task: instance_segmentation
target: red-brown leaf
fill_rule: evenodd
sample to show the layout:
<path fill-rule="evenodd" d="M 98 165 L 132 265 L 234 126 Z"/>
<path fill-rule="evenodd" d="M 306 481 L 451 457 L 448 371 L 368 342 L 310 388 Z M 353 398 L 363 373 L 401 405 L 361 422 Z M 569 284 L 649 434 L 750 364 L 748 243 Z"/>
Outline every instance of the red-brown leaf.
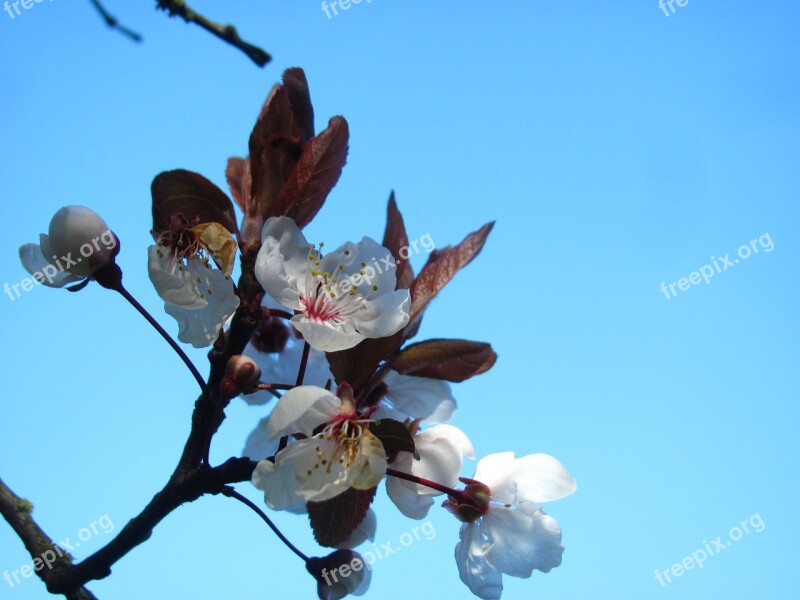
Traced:
<path fill-rule="evenodd" d="M 187 170 L 180 169 L 161 173 L 154 178 L 151 186 L 152 200 L 153 230 L 158 234 L 169 227 L 171 217 L 180 212 L 189 219 L 198 218 L 200 223 L 218 222 L 234 234 L 238 231 L 232 202 L 224 192 L 210 181 L 201 175 Z"/>
<path fill-rule="evenodd" d="M 403 374 L 447 380 L 453 382 L 460 382 L 487 371 L 495 364 L 497 357 L 490 344 L 464 340 L 435 339 L 422 342 L 408 346 L 391 360 L 391 368 Z"/>
<path fill-rule="evenodd" d="M 289 101 L 293 115 L 293 133 L 301 138 L 303 144 L 307 143 L 314 135 L 314 112 L 310 97 L 308 84 L 304 71 L 300 68 L 289 68 L 283 74 L 283 82 L 288 94 Z"/>
<path fill-rule="evenodd" d="M 494 226 L 494 222 L 490 222 L 468 236 L 458 245 L 454 247 L 448 247 L 432 252 L 427 262 L 411 286 L 411 304 L 409 325 L 406 326 L 406 331 L 411 331 L 415 322 L 422 314 L 430 302 L 447 283 L 454 277 L 457 272 L 471 262 L 481 251 L 489 234 Z"/>
<path fill-rule="evenodd" d="M 275 212 L 289 216 L 302 228 L 311 221 L 323 204 L 329 193 L 338 181 L 345 163 L 348 149 L 349 130 L 346 120 L 341 117 L 333 117 L 330 121 L 328 127 L 305 146 L 301 155 L 279 195 Z"/>
<path fill-rule="evenodd" d="M 369 490 L 357 490 L 349 487 L 345 492 L 329 500 L 318 502 L 308 502 L 307 506 L 309 518 L 315 539 L 321 546 L 334 547 L 348 539 L 365 517 L 374 498 L 377 488 L 373 488 Z"/>
<path fill-rule="evenodd" d="M 249 144 L 253 204 L 250 208 L 264 218 L 284 214 L 276 210 L 279 194 L 302 152 L 303 144 L 302 140 L 294 131 L 294 116 L 289 99 L 289 93 L 283 85 L 278 85 L 272 89 L 251 134 Z"/>
<path fill-rule="evenodd" d="M 244 213 L 247 214 L 250 200 L 250 187 L 251 185 L 249 161 L 250 160 L 238 157 L 230 157 L 226 169 L 226 178 L 234 200 Z"/>
<path fill-rule="evenodd" d="M 392 336 L 373 339 L 365 339 L 353 348 L 343 351 L 328 353 L 326 355 L 337 384 L 347 381 L 352 387 L 357 399 L 361 399 L 363 388 L 377 368 L 381 361 L 396 353 L 402 344 L 403 340 L 402 331 Z"/>
<path fill-rule="evenodd" d="M 382 245 L 390 250 L 395 261 L 397 282 L 396 289 L 408 289 L 413 281 L 414 276 L 410 261 L 405 260 L 401 257 L 400 250 L 404 248 L 408 249 L 408 237 L 403 217 L 398 208 L 395 199 L 394 193 L 392 190 L 387 209 L 387 222 Z"/>

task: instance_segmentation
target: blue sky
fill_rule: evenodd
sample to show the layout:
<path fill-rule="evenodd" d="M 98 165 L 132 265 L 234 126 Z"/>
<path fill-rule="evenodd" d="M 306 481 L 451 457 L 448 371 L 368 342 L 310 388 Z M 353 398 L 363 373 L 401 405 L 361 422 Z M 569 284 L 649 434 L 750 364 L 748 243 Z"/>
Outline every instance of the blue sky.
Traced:
<path fill-rule="evenodd" d="M 269 89 L 287 66 L 302 66 L 309 80 L 319 130 L 331 115 L 344 114 L 351 128 L 350 155 L 342 178 L 307 234 L 330 244 L 382 234 L 386 198 L 394 188 L 412 239 L 427 234 L 442 247 L 492 219 L 498 222 L 484 252 L 437 299 L 427 313 L 421 337 L 461 337 L 492 342 L 500 357 L 492 372 L 454 387 L 460 410 L 454 423 L 469 434 L 480 456 L 499 451 L 545 452 L 560 458 L 579 482 L 577 494 L 545 507 L 563 526 L 563 566 L 525 581 L 505 578 L 505 599 L 750 597 L 789 598 L 797 596 L 798 455 L 798 195 L 800 183 L 797 4 L 786 0 L 756 3 L 691 1 L 666 17 L 656 1 L 488 3 L 373 0 L 328 19 L 318 2 L 192 2 L 209 17 L 238 24 L 242 36 L 265 47 L 276 59 L 263 70 L 201 30 L 160 14 L 147 3 L 106 2 L 109 10 L 146 37 L 140 46 L 105 28 L 88 2 L 57 0 L 36 4 L 13 19 L 1 11 L 0 192 L 8 226 L 0 240 L 0 285 L 24 279 L 16 249 L 45 231 L 51 215 L 64 204 L 85 204 L 100 212 L 119 236 L 126 286 L 175 334 L 177 329 L 146 277 L 150 222 L 149 184 L 158 172 L 179 167 L 199 171 L 225 189 L 226 158 L 245 154 L 251 126 Z M 72 537 L 105 515 L 119 528 L 140 510 L 171 474 L 188 430 L 196 385 L 166 345 L 122 300 L 94 285 L 78 294 L 40 288 L 2 303 L 4 395 L 0 403 L 0 478 L 36 504 L 35 517 L 54 538 Z M 101 598 L 313 597 L 312 580 L 251 512 L 225 498 L 206 498 L 173 513 L 146 543 L 116 564 L 112 577 L 88 586 Z M 372 598 L 471 598 L 452 561 L 459 523 L 438 508 L 430 513 L 436 535 L 379 562 L 373 575 Z M 237 454 L 264 410 L 234 402 L 211 453 L 216 462 Z M 720 536 L 731 546 L 662 587 L 655 576 Z M 381 493 L 377 542 L 394 544 L 413 527 Z M 0 569 L 13 571 L 30 560 L 18 539 L 0 522 Z M 726 254 L 741 262 L 682 292 L 678 281 Z M 304 551 L 317 551 L 304 518 L 280 514 L 275 519 Z M 42 583 L 31 577 L 12 589 L 0 581 L 0 598 L 48 599 Z M 111 538 L 101 531 L 75 552 L 82 559 Z M 744 521 L 763 525 L 733 542 L 729 534 Z M 745 259 L 736 253 L 753 239 L 760 251 Z M 662 282 L 678 290 L 670 300 L 659 289 Z M 204 352 L 188 350 L 204 372 Z M 256 501 L 260 494 L 243 483 L 238 487 Z"/>

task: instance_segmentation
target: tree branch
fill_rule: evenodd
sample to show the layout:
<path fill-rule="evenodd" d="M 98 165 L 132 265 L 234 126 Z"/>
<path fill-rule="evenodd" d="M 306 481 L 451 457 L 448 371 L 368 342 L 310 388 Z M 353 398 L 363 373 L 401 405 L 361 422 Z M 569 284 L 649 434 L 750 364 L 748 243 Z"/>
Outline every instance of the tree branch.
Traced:
<path fill-rule="evenodd" d="M 188 6 L 184 0 L 157 0 L 157 8 L 167 11 L 171 17 L 176 15 L 181 17 L 188 23 L 194 23 L 231 45 L 240 50 L 261 68 L 271 60 L 271 56 L 262 49 L 246 42 L 241 39 L 235 27 L 231 25 L 224 25 L 211 21 Z"/>
<path fill-rule="evenodd" d="M 133 41 L 138 43 L 142 41 L 142 36 L 138 33 L 120 24 L 117 19 L 110 14 L 98 0 L 90 0 L 91 4 L 94 6 L 109 28 L 118 30 L 119 32 L 133 40 Z"/>
<path fill-rule="evenodd" d="M 232 458 L 214 468 L 204 462 L 205 446 L 225 418 L 224 411 L 228 401 L 222 399 L 219 392 L 226 365 L 230 357 L 242 353 L 262 317 L 261 302 L 264 292 L 253 273 L 258 249 L 250 249 L 241 256 L 242 273 L 238 286 L 241 302 L 232 320 L 230 329 L 211 350 L 209 358 L 211 368 L 205 393 L 195 402 L 190 433 L 177 466 L 164 488 L 156 494 L 140 514 L 135 517 L 105 546 L 79 563 L 73 565 L 71 556 L 66 554 L 49 569 L 37 572 L 51 593 L 64 595 L 69 600 L 97 600 L 84 586 L 87 582 L 107 577 L 116 562 L 151 536 L 154 529 L 164 518 L 181 505 L 198 499 L 204 495 L 226 493 L 226 485 L 250 480 L 257 463 L 246 458 Z M 0 511 L 23 542 L 33 558 L 41 556 L 43 552 L 54 549 L 51 540 L 31 518 L 32 504 L 14 495 L 0 480 Z"/>
<path fill-rule="evenodd" d="M 59 574 L 72 568 L 72 558 L 67 552 L 60 549 L 56 549 L 55 545 L 35 521 L 32 516 L 33 506 L 30 502 L 19 497 L 0 479 L 0 512 L 22 541 L 33 559 L 38 558 L 41 562 L 43 556 L 54 556 L 49 569 L 43 565 L 36 572 L 50 590 L 50 581 Z M 73 590 L 64 594 L 68 600 L 98 600 L 91 592 L 82 586 L 76 586 Z"/>

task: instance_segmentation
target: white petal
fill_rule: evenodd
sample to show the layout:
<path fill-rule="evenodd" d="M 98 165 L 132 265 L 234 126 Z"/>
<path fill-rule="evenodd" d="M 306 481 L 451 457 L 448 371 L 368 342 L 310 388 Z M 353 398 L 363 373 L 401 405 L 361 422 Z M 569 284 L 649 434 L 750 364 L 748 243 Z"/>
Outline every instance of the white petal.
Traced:
<path fill-rule="evenodd" d="M 516 461 L 517 492 L 515 502 L 531 502 L 540 503 L 558 500 L 575 492 L 577 488 L 576 482 L 563 465 L 555 458 L 547 454 L 538 453 L 525 456 Z"/>
<path fill-rule="evenodd" d="M 387 466 L 385 453 L 382 444 L 371 433 L 366 432 L 359 441 L 359 446 L 355 457 L 348 457 L 344 449 L 337 440 L 327 439 L 320 434 L 309 439 L 317 441 L 312 447 L 313 451 L 299 457 L 295 469 L 295 474 L 300 483 L 296 491 L 308 501 L 323 501 L 333 498 L 351 487 L 364 490 L 377 486 L 385 474 Z"/>
<path fill-rule="evenodd" d="M 279 445 L 279 440 L 270 440 L 268 435 L 267 426 L 270 417 L 266 417 L 261 419 L 258 425 L 249 435 L 247 439 L 246 444 L 242 452 L 242 456 L 257 461 L 273 456 L 277 453 Z"/>
<path fill-rule="evenodd" d="M 516 496 L 515 464 L 516 458 L 514 452 L 502 452 L 488 455 L 478 462 L 473 479 L 482 482 L 490 488 L 492 499 L 502 503 L 513 503 Z"/>
<path fill-rule="evenodd" d="M 406 517 L 418 520 L 424 519 L 435 502 L 432 496 L 422 495 L 405 485 L 405 481 L 389 475 L 386 482 L 387 494 L 401 512 Z M 396 470 L 398 466 L 395 462 L 392 466 Z"/>
<path fill-rule="evenodd" d="M 280 398 L 269 419 L 268 433 L 270 439 L 276 439 L 280 437 L 300 432 L 310 436 L 315 428 L 333 419 L 338 413 L 341 403 L 335 395 L 325 389 L 311 385 L 304 385 L 289 390 Z"/>
<path fill-rule="evenodd" d="M 266 505 L 275 510 L 285 510 L 305 504 L 305 500 L 297 494 L 298 481 L 295 475 L 296 464 L 304 454 L 314 449 L 313 440 L 308 439 L 298 441 L 291 444 L 277 455 L 275 464 L 267 460 L 263 460 L 259 462 L 252 476 L 253 485 L 264 492 Z"/>
<path fill-rule="evenodd" d="M 351 534 L 349 538 L 335 547 L 341 549 L 352 549 L 368 540 L 374 541 L 377 528 L 377 518 L 375 512 L 370 508 L 362 521 Z"/>
<path fill-rule="evenodd" d="M 371 299 L 365 300 L 363 308 L 353 315 L 353 323 L 356 330 L 367 337 L 372 338 L 386 337 L 394 334 L 407 324 L 409 319 L 410 293 L 406 288 L 381 294 Z"/>
<path fill-rule="evenodd" d="M 362 435 L 359 451 L 359 455 L 363 462 L 360 471 L 353 480 L 353 487 L 363 490 L 367 490 L 377 486 L 385 475 L 388 466 L 387 459 L 383 445 L 378 438 L 368 431 Z"/>
<path fill-rule="evenodd" d="M 282 305 L 295 310 L 301 309 L 298 292 L 304 283 L 313 262 L 309 260 L 310 246 L 293 220 L 287 217 L 271 217 L 266 221 L 262 230 L 262 246 L 258 254 L 255 267 L 255 275 L 267 293 Z"/>
<path fill-rule="evenodd" d="M 390 369 L 384 378 L 384 382 L 387 387 L 386 397 L 395 409 L 414 419 L 419 418 L 426 422 L 435 424 L 447 422 L 452 419 L 456 411 L 456 401 L 452 395 L 450 385 L 445 381 L 430 378 L 402 375 L 396 371 Z"/>
<path fill-rule="evenodd" d="M 32 275 L 36 273 L 41 273 L 42 277 L 35 278 L 34 281 L 39 281 L 46 286 L 55 288 L 59 288 L 84 278 L 78 275 L 74 275 L 60 270 L 54 265 L 48 262 L 43 253 L 42 246 L 30 243 L 24 245 L 19 248 L 19 257 L 22 264 L 26 271 Z M 42 244 L 46 243 L 46 236 L 41 234 L 40 239 Z"/>
<path fill-rule="evenodd" d="M 366 337 L 356 331 L 347 323 L 340 325 L 333 325 L 328 322 L 324 323 L 313 322 L 302 315 L 296 315 L 290 319 L 292 323 L 312 348 L 327 352 L 334 352 L 349 349 L 355 346 Z"/>
<path fill-rule="evenodd" d="M 148 248 L 148 270 L 150 278 L 159 296 L 166 302 L 189 309 L 202 308 L 208 304 L 207 300 L 201 297 L 195 269 L 190 270 L 172 257 L 168 249 L 157 245 L 153 245 Z M 196 263 L 200 261 L 193 260 L 189 262 Z"/>
<path fill-rule="evenodd" d="M 207 347 L 214 343 L 222 326 L 238 307 L 240 302 L 239 298 L 234 292 L 232 282 L 228 279 L 218 270 L 212 270 L 212 276 L 208 278 L 212 283 L 206 298 L 208 303 L 205 307 L 196 309 L 189 309 L 169 303 L 165 303 L 165 311 L 176 319 L 179 325 L 179 340 L 185 343 L 190 343 L 197 348 Z"/>
<path fill-rule="evenodd" d="M 396 290 L 396 266 L 387 267 L 381 259 L 387 256 L 391 257 L 391 252 L 371 238 L 365 237 L 359 242 L 354 244 L 349 242 L 344 244 L 332 252 L 328 253 L 321 262 L 320 269 L 324 272 L 336 273 L 340 281 L 348 280 L 351 286 L 356 287 L 360 295 L 368 299 Z M 340 264 L 343 268 L 337 269 Z M 391 258 L 390 263 L 395 262 Z"/>
<path fill-rule="evenodd" d="M 478 522 L 463 524 L 460 531 L 460 541 L 455 548 L 455 557 L 461 579 L 469 588 L 473 594 L 484 600 L 500 600 L 503 588 L 502 581 L 502 575 L 492 567 L 485 557 L 485 549 L 487 545 L 485 541 Z"/>
<path fill-rule="evenodd" d="M 61 208 L 53 217 L 49 226 L 50 249 L 60 258 L 69 256 L 77 264 L 66 267 L 68 271 L 83 278 L 90 276 L 95 269 L 108 263 L 115 256 L 116 240 L 105 221 L 96 213 L 87 207 L 73 205 Z"/>
<path fill-rule="evenodd" d="M 416 450 L 421 460 L 416 460 L 410 453 L 401 452 L 392 468 L 453 488 L 458 485 L 464 454 L 474 459 L 474 451 L 471 443 L 465 434 L 457 428 L 449 425 L 440 425 L 419 433 L 415 438 Z M 402 484 L 418 494 L 429 496 L 437 496 L 443 493 L 426 486 L 403 480 Z"/>
<path fill-rule="evenodd" d="M 540 503 L 556 500 L 569 495 L 575 491 L 576 483 L 561 463 L 550 455 L 539 453 L 516 459 L 514 453 L 506 452 L 487 456 L 478 463 L 474 479 L 485 483 L 491 490 L 492 499 L 498 502 L 507 503 L 535 502 Z"/>
<path fill-rule="evenodd" d="M 486 558 L 496 570 L 515 577 L 528 578 L 535 569 L 547 572 L 560 565 L 564 548 L 561 542 L 561 530 L 555 519 L 544 513 L 537 504 L 527 503 L 517 508 L 508 508 L 493 504 L 483 519 L 482 528 L 490 543 L 485 552 Z"/>

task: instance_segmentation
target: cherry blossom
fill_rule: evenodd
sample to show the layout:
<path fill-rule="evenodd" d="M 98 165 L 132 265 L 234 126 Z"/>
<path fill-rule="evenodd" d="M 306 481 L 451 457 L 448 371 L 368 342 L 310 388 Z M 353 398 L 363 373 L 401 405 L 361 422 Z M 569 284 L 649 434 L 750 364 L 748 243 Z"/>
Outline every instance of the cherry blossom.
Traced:
<path fill-rule="evenodd" d="M 148 247 L 149 259 L 148 263 L 149 275 L 159 295 L 165 302 L 165 311 L 175 318 L 179 325 L 179 339 L 196 347 L 207 347 L 216 340 L 219 330 L 240 304 L 230 277 L 236 250 L 236 243 L 228 230 L 218 223 L 192 223 L 180 215 L 174 215 L 169 228 L 160 234 L 155 245 Z M 212 268 L 211 258 L 219 265 L 220 269 Z"/>
<path fill-rule="evenodd" d="M 345 384 L 337 389 L 338 396 L 317 386 L 300 386 L 288 391 L 278 402 L 268 421 L 267 432 L 270 440 L 298 433 L 309 436 L 291 443 L 277 454 L 274 461 L 261 460 L 253 473 L 252 481 L 255 486 L 265 492 L 265 501 L 270 508 L 277 510 L 292 508 L 309 501 L 320 502 L 334 497 L 350 488 L 365 490 L 375 487 L 386 474 L 387 458 L 382 444 L 368 429 L 369 422 L 357 414 L 350 387 Z M 324 428 L 317 434 L 313 433 L 321 424 Z"/>
<path fill-rule="evenodd" d="M 417 457 L 408 452 L 400 452 L 392 465 L 393 469 L 452 488 L 458 484 L 464 456 L 474 459 L 474 451 L 471 442 L 461 430 L 451 425 L 439 425 L 416 434 L 414 438 Z M 434 503 L 434 497 L 444 493 L 428 486 L 395 477 L 388 477 L 386 485 L 388 495 L 406 517 L 423 520 Z"/>
<path fill-rule="evenodd" d="M 367 236 L 356 244 L 348 243 L 323 256 L 320 248 L 308 243 L 297 225 L 289 217 L 272 217 L 265 222 L 262 232 L 262 245 L 256 262 L 255 273 L 264 290 L 283 306 L 298 312 L 290 321 L 312 347 L 328 352 L 344 350 L 353 347 L 366 338 L 378 338 L 392 335 L 406 325 L 409 319 L 410 296 L 407 289 L 396 290 L 396 275 L 393 269 L 383 270 L 372 266 L 376 258 L 388 255 L 389 251 Z"/>
<path fill-rule="evenodd" d="M 488 455 L 478 463 L 474 479 L 461 479 L 469 485 L 459 497 L 451 497 L 444 505 L 464 522 L 460 531 L 460 541 L 455 548 L 455 557 L 461 579 L 475 595 L 485 600 L 498 600 L 502 592 L 502 574 L 523 578 L 531 577 L 533 570 L 547 572 L 560 565 L 564 548 L 561 542 L 561 530 L 557 522 L 541 509 L 540 503 L 557 500 L 573 493 L 577 484 L 561 463 L 547 454 L 534 454 L 518 458 L 511 452 Z"/>

